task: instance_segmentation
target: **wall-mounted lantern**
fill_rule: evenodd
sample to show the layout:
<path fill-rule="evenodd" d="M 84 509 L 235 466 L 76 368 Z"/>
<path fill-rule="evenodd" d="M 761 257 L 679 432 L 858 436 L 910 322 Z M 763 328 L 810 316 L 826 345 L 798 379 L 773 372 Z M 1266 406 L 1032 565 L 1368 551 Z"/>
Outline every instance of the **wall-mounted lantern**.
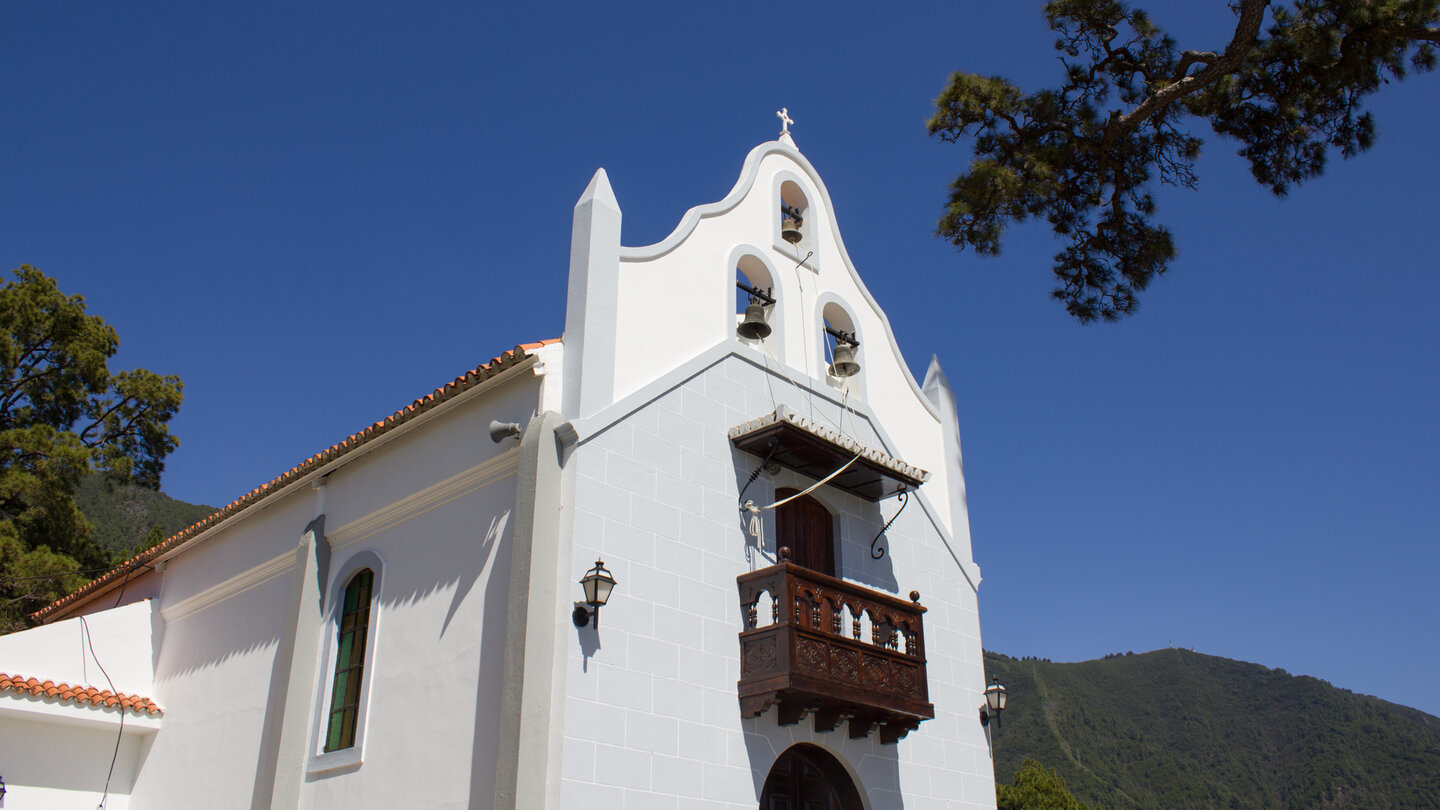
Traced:
<path fill-rule="evenodd" d="M 604 566 L 603 561 L 597 560 L 594 567 L 585 574 L 580 581 L 585 593 L 585 603 L 576 603 L 572 616 L 572 620 L 576 627 L 584 627 L 589 623 L 598 630 L 598 616 L 599 608 L 607 603 L 613 588 L 618 583 Z"/>
<path fill-rule="evenodd" d="M 5 794 L 6 794 L 6 787 L 2 776 L 0 776 L 0 807 L 3 807 Z"/>
<path fill-rule="evenodd" d="M 999 683 L 998 676 L 993 676 L 991 682 L 984 690 L 986 704 L 980 708 L 980 720 L 982 725 L 988 725 L 992 717 L 996 720 L 997 729 L 1000 724 L 999 720 L 1001 712 L 1005 710 L 1007 703 L 1007 691 L 1004 686 Z"/>

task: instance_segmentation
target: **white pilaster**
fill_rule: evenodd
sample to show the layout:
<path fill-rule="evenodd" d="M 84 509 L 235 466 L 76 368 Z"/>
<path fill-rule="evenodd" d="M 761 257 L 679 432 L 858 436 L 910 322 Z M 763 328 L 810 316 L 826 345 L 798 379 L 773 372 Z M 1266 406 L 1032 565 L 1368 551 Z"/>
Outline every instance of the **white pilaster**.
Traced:
<path fill-rule="evenodd" d="M 613 399 L 621 219 L 621 212 L 603 167 L 597 171 L 574 208 L 564 341 L 563 414 L 568 420 L 587 416 L 609 404 Z"/>

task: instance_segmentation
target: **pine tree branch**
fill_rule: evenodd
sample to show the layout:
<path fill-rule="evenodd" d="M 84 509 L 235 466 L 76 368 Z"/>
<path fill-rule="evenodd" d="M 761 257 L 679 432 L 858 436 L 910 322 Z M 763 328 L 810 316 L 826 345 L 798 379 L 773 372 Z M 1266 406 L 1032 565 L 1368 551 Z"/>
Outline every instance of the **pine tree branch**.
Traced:
<path fill-rule="evenodd" d="M 1175 69 L 1173 74 L 1174 80 L 1178 81 L 1185 78 L 1190 67 L 1196 64 L 1203 64 L 1210 65 L 1220 58 L 1219 54 L 1208 51 L 1203 52 L 1197 51 L 1185 51 Z"/>
<path fill-rule="evenodd" d="M 1212 61 L 1201 71 L 1191 76 L 1187 76 L 1157 91 L 1129 113 L 1112 117 L 1107 128 L 1102 148 L 1108 150 L 1114 139 L 1137 128 L 1147 120 L 1182 98 L 1215 82 L 1238 67 L 1254 46 L 1269 0 L 1241 0 L 1235 33 L 1222 55 Z"/>
<path fill-rule="evenodd" d="M 83 445 L 92 448 L 110 444 L 122 437 L 140 435 L 135 428 L 140 419 L 151 411 L 152 406 L 147 404 L 138 409 L 128 420 L 113 431 L 107 430 L 92 442 L 88 437 L 92 431 L 104 424 L 111 415 L 130 403 L 140 401 L 138 397 L 124 397 L 100 414 L 78 434 Z"/>

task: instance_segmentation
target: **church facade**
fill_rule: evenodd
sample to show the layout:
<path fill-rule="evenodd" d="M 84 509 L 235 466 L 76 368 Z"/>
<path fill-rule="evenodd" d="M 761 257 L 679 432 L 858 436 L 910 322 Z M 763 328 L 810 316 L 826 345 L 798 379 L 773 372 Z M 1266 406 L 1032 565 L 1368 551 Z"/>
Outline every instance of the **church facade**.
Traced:
<path fill-rule="evenodd" d="M 996 796 L 987 730 L 978 719 L 986 683 L 954 397 L 937 361 L 922 381 L 911 376 L 884 315 L 848 258 L 825 184 L 786 132 L 748 154 L 735 187 L 721 201 L 691 209 L 665 241 L 641 248 L 621 246 L 621 210 L 601 169 L 575 207 L 564 338 L 519 346 L 308 460 L 40 613 L 44 626 L 0 639 L 0 767 L 10 808 L 114 807 L 767 808 L 994 808 Z"/>

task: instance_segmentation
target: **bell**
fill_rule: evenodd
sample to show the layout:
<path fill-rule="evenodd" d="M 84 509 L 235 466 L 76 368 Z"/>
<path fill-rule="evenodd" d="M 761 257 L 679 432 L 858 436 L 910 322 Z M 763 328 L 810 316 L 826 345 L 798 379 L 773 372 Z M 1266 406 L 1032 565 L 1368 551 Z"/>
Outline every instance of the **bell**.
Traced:
<path fill-rule="evenodd" d="M 838 378 L 847 378 L 855 375 L 860 371 L 860 367 L 855 358 L 856 347 L 852 344 L 843 341 L 837 343 L 833 352 L 833 362 L 829 369 L 831 375 Z"/>
<path fill-rule="evenodd" d="M 796 219 L 787 215 L 782 221 L 782 228 L 781 233 L 782 239 L 791 244 L 796 244 L 801 240 L 802 236 L 800 229 L 800 222 Z"/>
<path fill-rule="evenodd" d="M 772 329 L 766 321 L 764 313 L 764 305 L 753 300 L 746 308 L 744 320 L 737 329 L 737 333 L 740 337 L 753 340 L 758 339 L 763 339 L 772 333 Z"/>

